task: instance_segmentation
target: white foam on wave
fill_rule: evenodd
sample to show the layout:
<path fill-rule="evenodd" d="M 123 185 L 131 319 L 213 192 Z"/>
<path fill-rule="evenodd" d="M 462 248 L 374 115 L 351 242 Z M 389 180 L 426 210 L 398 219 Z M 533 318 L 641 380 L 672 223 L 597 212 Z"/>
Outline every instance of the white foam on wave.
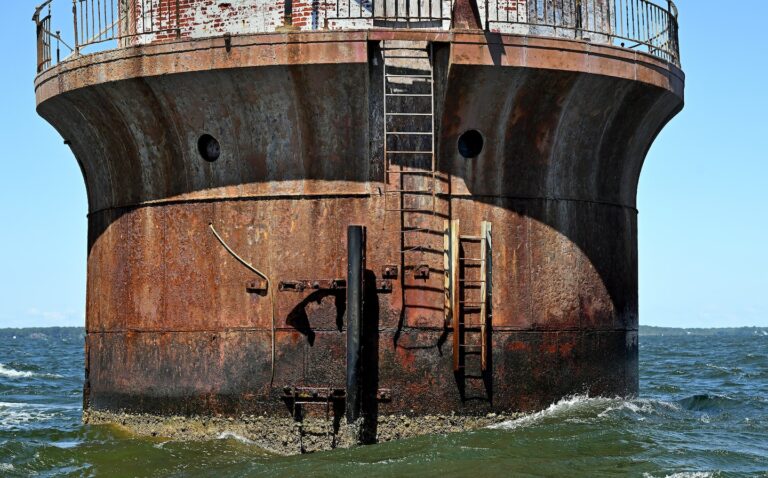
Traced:
<path fill-rule="evenodd" d="M 680 472 L 668 475 L 665 475 L 664 478 L 712 478 L 716 476 L 714 472 Z M 646 473 L 642 476 L 645 478 L 656 478 L 656 476 L 648 473 Z"/>
<path fill-rule="evenodd" d="M 595 403 L 599 401 L 608 401 L 611 399 L 601 398 L 591 398 L 586 395 L 573 395 L 575 396 L 566 397 L 555 403 L 550 405 L 547 409 L 524 416 L 520 418 L 503 422 L 489 426 L 492 429 L 503 429 L 510 430 L 531 425 L 540 421 L 546 418 L 556 417 L 565 414 L 576 409 L 581 409 L 591 403 Z"/>
<path fill-rule="evenodd" d="M 57 374 L 36 373 L 29 371 L 22 371 L 16 370 L 12 368 L 6 367 L 4 364 L 0 363 L 0 376 L 11 378 L 29 378 L 33 377 L 50 378 L 62 378 L 62 376 Z"/>
<path fill-rule="evenodd" d="M 217 436 L 218 439 L 233 439 L 239 442 L 246 444 L 255 444 L 252 440 L 230 431 L 224 431 Z"/>
<path fill-rule="evenodd" d="M 5 427 L 16 426 L 33 422 L 39 422 L 49 420 L 55 417 L 56 414 L 44 411 L 45 410 L 29 410 L 8 408 L 6 409 L 0 409 L 0 427 Z"/>
<path fill-rule="evenodd" d="M 674 411 L 679 411 L 680 407 L 672 403 L 645 399 L 628 400 L 623 398 L 591 397 L 584 395 L 572 395 L 552 404 L 547 409 L 518 418 L 489 426 L 489 428 L 511 430 L 532 425 L 546 419 L 552 419 L 563 418 L 567 421 L 583 422 L 590 420 L 575 418 L 571 415 L 587 412 L 597 418 L 609 418 L 612 413 L 626 411 L 638 416 L 635 418 L 640 421 L 645 420 L 644 415 L 658 413 L 659 407 Z"/>
<path fill-rule="evenodd" d="M 31 377 L 35 375 L 33 372 L 25 371 L 20 371 L 10 368 L 6 367 L 4 364 L 0 363 L 0 376 L 11 378 L 18 378 Z"/>
<path fill-rule="evenodd" d="M 62 415 L 62 409 L 76 409 L 80 408 L 79 406 L 24 403 L 12 402 L 0 402 L 0 427 L 8 427 L 17 426 L 30 423 L 47 421 Z"/>
<path fill-rule="evenodd" d="M 13 471 L 14 469 L 14 465 L 10 463 L 0 463 L 0 471 Z"/>

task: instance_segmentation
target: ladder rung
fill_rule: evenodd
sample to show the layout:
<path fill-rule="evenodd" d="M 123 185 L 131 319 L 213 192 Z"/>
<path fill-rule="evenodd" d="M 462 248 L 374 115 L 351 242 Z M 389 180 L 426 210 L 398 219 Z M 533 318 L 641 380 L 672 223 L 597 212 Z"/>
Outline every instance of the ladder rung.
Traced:
<path fill-rule="evenodd" d="M 387 151 L 387 154 L 433 154 L 433 152 L 431 151 Z"/>
<path fill-rule="evenodd" d="M 485 262 L 485 259 L 466 258 L 461 258 L 460 261 L 467 262 Z"/>
<path fill-rule="evenodd" d="M 422 51 L 427 52 L 427 48 L 420 48 L 409 46 L 386 46 L 388 45 L 385 41 L 382 45 L 381 50 L 401 50 Z"/>
<path fill-rule="evenodd" d="M 386 174 L 413 174 L 417 175 L 422 174 L 427 174 L 431 175 L 435 173 L 434 171 L 405 171 L 385 170 Z"/>
<path fill-rule="evenodd" d="M 469 375 L 465 374 L 464 377 L 466 379 L 482 379 L 485 378 L 481 375 Z"/>
<path fill-rule="evenodd" d="M 460 240 L 473 241 L 482 241 L 483 239 L 483 237 L 477 236 L 459 236 Z"/>
<path fill-rule="evenodd" d="M 435 212 L 430 209 L 418 209 L 400 208 L 397 208 L 393 209 L 386 209 L 386 211 L 391 212 L 418 212 L 426 214 L 435 214 L 433 213 Z"/>
<path fill-rule="evenodd" d="M 459 301 L 460 304 L 470 305 L 475 305 L 480 306 L 485 305 L 485 302 L 471 301 Z"/>
<path fill-rule="evenodd" d="M 431 82 L 432 75 L 418 75 L 398 74 L 385 74 L 385 77 L 390 78 L 420 78 L 425 79 L 423 78 L 430 79 Z"/>
<path fill-rule="evenodd" d="M 385 93 L 385 96 L 407 97 L 431 97 L 434 95 L 430 94 L 422 94 L 402 93 Z"/>
<path fill-rule="evenodd" d="M 433 135 L 433 131 L 428 131 L 430 132 L 386 132 L 387 135 Z"/>
<path fill-rule="evenodd" d="M 416 51 L 424 53 L 424 56 L 418 56 L 396 55 L 386 55 L 386 58 L 402 58 L 425 59 L 430 59 L 426 50 L 414 50 L 407 48 L 384 48 L 381 50 L 407 50 Z"/>
<path fill-rule="evenodd" d="M 395 113 L 387 112 L 386 114 L 389 116 L 433 116 L 433 114 L 431 113 Z"/>
<path fill-rule="evenodd" d="M 402 189 L 404 190 L 390 190 L 384 191 L 384 194 L 405 193 L 410 194 L 415 194 L 432 195 L 434 191 L 428 190 L 408 190 Z"/>
<path fill-rule="evenodd" d="M 459 282 L 470 283 L 484 283 L 487 281 L 483 280 L 476 280 L 460 279 Z"/>

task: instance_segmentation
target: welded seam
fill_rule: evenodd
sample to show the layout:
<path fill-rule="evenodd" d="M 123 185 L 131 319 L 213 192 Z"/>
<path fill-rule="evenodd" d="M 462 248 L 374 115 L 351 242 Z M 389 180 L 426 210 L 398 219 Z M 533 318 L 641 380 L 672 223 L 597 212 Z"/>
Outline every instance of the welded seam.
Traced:
<path fill-rule="evenodd" d="M 208 333 L 223 334 L 227 333 L 270 332 L 271 328 L 244 327 L 238 328 L 175 330 L 130 329 L 103 331 L 91 331 L 86 335 L 109 335 L 132 334 L 183 334 Z M 586 334 L 600 333 L 639 332 L 639 328 L 584 328 L 572 327 L 556 329 L 540 328 L 516 328 L 512 326 L 494 326 L 494 332 L 520 333 L 531 334 L 553 334 L 567 332 L 576 332 Z M 444 327 L 440 326 L 432 327 L 414 327 L 402 326 L 402 332 L 433 332 L 437 334 L 444 332 Z M 340 333 L 338 329 L 334 327 L 314 328 L 313 332 L 333 332 Z M 291 327 L 276 327 L 274 332 L 287 333 L 295 333 L 295 329 Z M 379 332 L 397 333 L 399 329 L 395 327 L 378 328 Z"/>
<path fill-rule="evenodd" d="M 214 203 L 232 201 L 259 201 L 337 199 L 367 199 L 376 195 L 370 192 L 356 193 L 287 195 L 221 197 L 211 198 L 172 199 L 153 200 L 141 203 L 105 207 L 89 212 L 88 217 L 105 212 L 126 209 L 137 209 L 149 207 L 203 203 Z M 571 198 L 560 198 L 545 196 L 526 196 L 454 194 L 439 193 L 435 196 L 441 199 L 501 199 L 527 201 L 573 202 L 615 207 L 629 210 L 638 213 L 637 207 L 606 201 Z"/>

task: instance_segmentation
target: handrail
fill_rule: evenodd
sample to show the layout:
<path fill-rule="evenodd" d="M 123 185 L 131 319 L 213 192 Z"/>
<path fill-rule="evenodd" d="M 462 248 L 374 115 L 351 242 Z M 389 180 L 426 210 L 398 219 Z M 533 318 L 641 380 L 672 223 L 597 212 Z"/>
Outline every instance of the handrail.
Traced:
<path fill-rule="evenodd" d="M 600 44 L 609 44 L 647 53 L 679 66 L 678 10 L 673 0 L 477 0 L 482 27 L 488 32 L 578 39 Z M 63 40 L 60 31 L 51 30 L 51 7 L 55 0 L 46 0 L 35 8 L 33 16 L 37 31 L 37 72 L 42 72 L 53 66 L 52 43 L 56 41 L 56 64 L 60 61 L 60 45 L 64 45 L 77 57 L 87 48 L 90 52 L 193 36 L 193 26 L 182 25 L 180 0 L 72 0 L 72 42 L 72 46 Z M 273 0 L 286 3 L 279 15 L 284 28 L 333 30 L 377 28 L 412 28 L 445 30 L 451 28 L 454 0 L 320 0 L 309 3 L 311 11 L 296 11 L 307 7 L 304 3 L 294 5 L 294 0 Z M 189 0 L 183 4 L 189 8 Z"/>

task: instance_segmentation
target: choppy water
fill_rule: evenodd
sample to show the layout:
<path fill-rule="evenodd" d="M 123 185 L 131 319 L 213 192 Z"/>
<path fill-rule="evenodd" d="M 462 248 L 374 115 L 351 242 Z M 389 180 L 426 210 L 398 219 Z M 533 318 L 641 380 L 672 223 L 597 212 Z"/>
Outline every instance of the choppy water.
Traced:
<path fill-rule="evenodd" d="M 0 476 L 313 476 L 625 476 L 655 477 L 768 476 L 768 336 L 736 337 L 641 337 L 641 397 L 634 399 L 572 397 L 550 406 L 547 410 L 489 429 L 444 436 L 424 437 L 393 443 L 293 457 L 275 457 L 230 435 L 209 442 L 185 443 L 132 437 L 106 426 L 82 426 L 80 422 L 83 348 L 79 341 L 5 338 L 0 345 Z"/>

